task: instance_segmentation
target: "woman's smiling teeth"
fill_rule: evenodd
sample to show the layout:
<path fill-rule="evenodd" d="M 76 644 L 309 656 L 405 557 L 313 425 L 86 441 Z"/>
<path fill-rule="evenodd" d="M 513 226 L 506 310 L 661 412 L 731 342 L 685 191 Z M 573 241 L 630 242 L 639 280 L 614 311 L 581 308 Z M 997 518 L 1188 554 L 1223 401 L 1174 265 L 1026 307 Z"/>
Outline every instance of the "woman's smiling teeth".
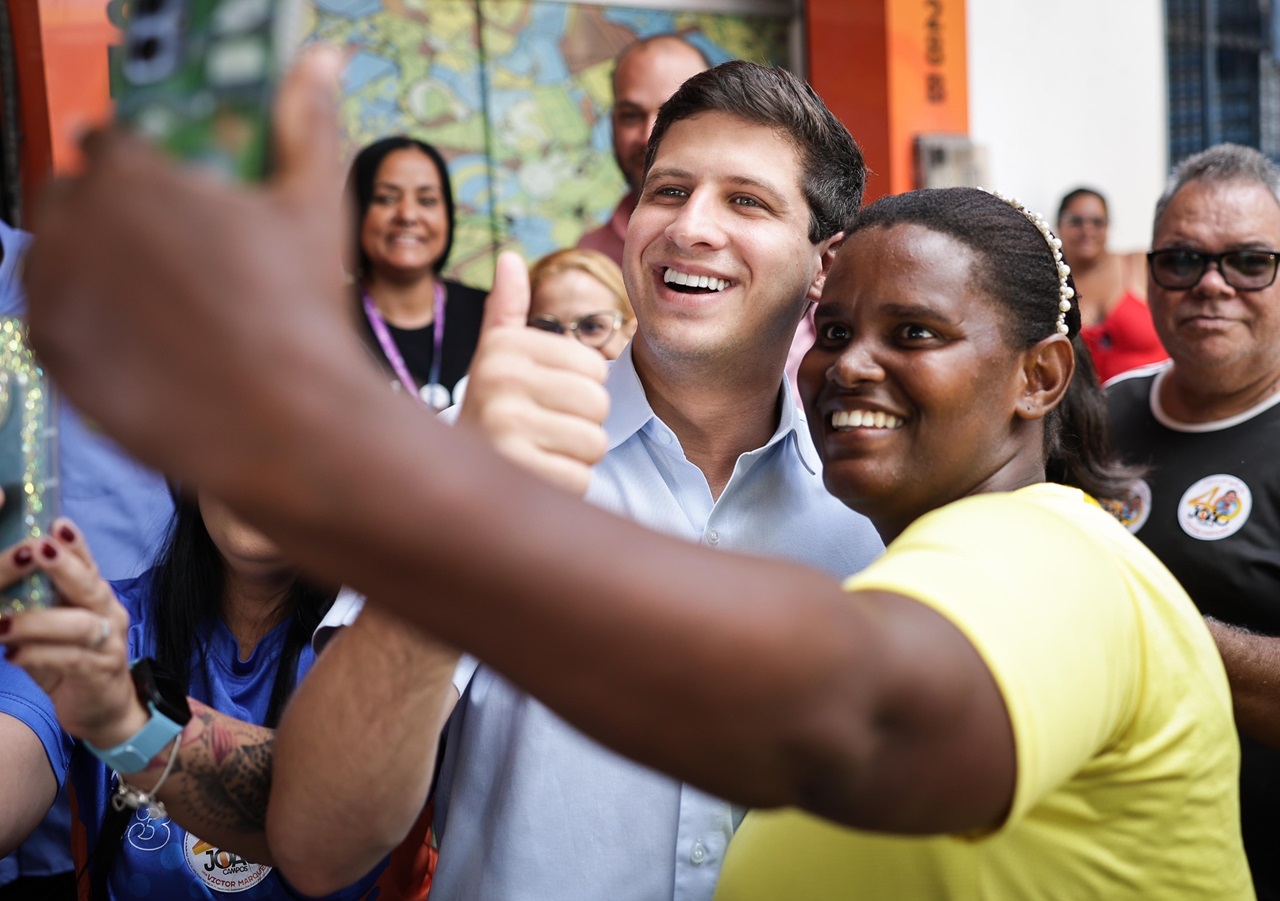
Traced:
<path fill-rule="evenodd" d="M 854 410 L 852 411 L 841 411 L 833 413 L 831 419 L 832 427 L 836 429 L 868 428 L 885 429 L 899 429 L 903 424 L 903 420 L 891 414 L 887 414 L 881 411 L 872 411 Z"/>
<path fill-rule="evenodd" d="M 690 290 L 720 291 L 725 289 L 730 285 L 729 281 L 712 276 L 686 274 L 673 269 L 669 268 L 664 271 L 664 282 L 679 289 Z"/>

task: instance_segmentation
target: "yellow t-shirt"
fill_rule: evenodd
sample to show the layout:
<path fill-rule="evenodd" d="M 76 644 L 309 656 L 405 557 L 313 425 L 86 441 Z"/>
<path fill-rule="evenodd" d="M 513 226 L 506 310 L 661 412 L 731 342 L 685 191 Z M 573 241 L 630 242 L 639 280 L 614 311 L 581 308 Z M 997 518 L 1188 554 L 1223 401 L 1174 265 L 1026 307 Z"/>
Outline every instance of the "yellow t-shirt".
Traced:
<path fill-rule="evenodd" d="M 1002 827 L 981 836 L 899 837 L 853 830 L 794 810 L 751 812 L 731 843 L 716 896 L 717 901 L 832 899 L 1166 899 L 1246 899 L 1254 896 L 1241 841 L 1238 798 L 1239 752 L 1225 671 L 1203 620 L 1174 578 L 1149 551 L 1079 491 L 1054 485 L 1036 485 L 1019 491 L 964 499 L 921 518 L 892 543 L 882 558 L 846 584 L 847 590 L 880 589 L 907 595 L 937 610 L 955 624 L 978 650 L 999 685 L 1014 729 L 1018 779 L 1011 813 Z"/>

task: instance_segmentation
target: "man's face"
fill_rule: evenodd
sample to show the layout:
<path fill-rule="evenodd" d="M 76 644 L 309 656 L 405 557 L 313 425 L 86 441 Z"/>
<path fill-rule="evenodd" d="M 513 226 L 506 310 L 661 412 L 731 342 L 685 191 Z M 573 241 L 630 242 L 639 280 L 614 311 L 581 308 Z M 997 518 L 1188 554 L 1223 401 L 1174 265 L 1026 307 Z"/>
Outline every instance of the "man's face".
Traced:
<path fill-rule="evenodd" d="M 1259 291 L 1241 291 L 1226 283 L 1218 266 L 1210 264 L 1194 287 L 1169 290 L 1149 277 L 1149 302 L 1156 329 L 1175 365 L 1200 374 L 1246 384 L 1269 373 L 1280 374 L 1280 286 L 1275 283 Z M 1241 181 L 1215 182 L 1191 181 L 1174 195 L 1157 224 L 1152 250 L 1183 249 L 1212 253 L 1249 249 L 1271 251 L 1280 250 L 1280 205 L 1264 185 Z"/>
<path fill-rule="evenodd" d="M 808 298 L 816 300 L 834 237 L 813 245 L 809 240 L 810 208 L 801 190 L 802 166 L 794 143 L 771 128 L 751 124 L 726 113 L 714 112 L 675 122 L 665 134 L 631 218 L 624 251 L 624 274 L 639 325 L 637 353 L 695 362 L 721 361 L 725 367 L 759 367 L 762 353 L 777 355 L 779 370 Z"/>
<path fill-rule="evenodd" d="M 659 108 L 690 77 L 705 69 L 705 64 L 695 51 L 680 41 L 654 41 L 630 53 L 620 62 L 614 75 L 614 105 L 612 113 L 612 126 L 615 156 L 619 167 L 632 191 L 638 190 L 642 180 L 647 145 Z"/>

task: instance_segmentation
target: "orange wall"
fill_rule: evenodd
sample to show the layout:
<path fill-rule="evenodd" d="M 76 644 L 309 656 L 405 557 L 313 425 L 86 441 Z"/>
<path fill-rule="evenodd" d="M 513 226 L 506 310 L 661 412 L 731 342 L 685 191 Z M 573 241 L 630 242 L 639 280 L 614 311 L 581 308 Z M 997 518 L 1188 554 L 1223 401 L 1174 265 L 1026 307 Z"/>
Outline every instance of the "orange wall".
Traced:
<path fill-rule="evenodd" d="M 19 76 L 23 134 L 22 167 L 27 211 L 37 190 L 51 171 L 74 169 L 80 160 L 75 136 L 86 127 L 105 118 L 109 110 L 109 73 L 106 48 L 117 40 L 117 32 L 108 18 L 106 0 L 40 0 L 9 4 Z"/>
<path fill-rule="evenodd" d="M 967 71 L 964 0 L 809 0 L 806 8 L 810 82 L 861 144 L 871 174 L 868 180 L 867 200 L 915 188 L 914 138 L 925 133 L 968 134 Z"/>

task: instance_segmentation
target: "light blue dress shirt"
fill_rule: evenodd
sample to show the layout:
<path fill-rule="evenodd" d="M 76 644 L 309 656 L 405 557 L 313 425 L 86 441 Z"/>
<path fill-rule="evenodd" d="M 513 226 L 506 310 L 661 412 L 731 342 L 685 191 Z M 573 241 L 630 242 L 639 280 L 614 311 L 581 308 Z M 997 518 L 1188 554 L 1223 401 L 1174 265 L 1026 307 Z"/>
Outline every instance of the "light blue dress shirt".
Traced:
<path fill-rule="evenodd" d="M 608 751 L 482 664 L 475 672 L 451 719 L 436 798 L 440 855 L 431 901 L 574 901 L 710 900 L 726 846 L 745 811 Z M 609 451 L 594 473 L 587 500 L 659 531 L 712 547 L 800 561 L 842 578 L 861 569 L 882 551 L 882 543 L 868 521 L 829 496 L 822 485 L 819 462 L 806 425 L 785 382 L 780 387 L 781 419 L 767 445 L 741 456 L 719 500 L 713 498 L 704 474 L 686 458 L 675 434 L 653 414 L 633 365 L 629 346 L 612 366 L 607 383 L 613 405 L 606 424 Z"/>

